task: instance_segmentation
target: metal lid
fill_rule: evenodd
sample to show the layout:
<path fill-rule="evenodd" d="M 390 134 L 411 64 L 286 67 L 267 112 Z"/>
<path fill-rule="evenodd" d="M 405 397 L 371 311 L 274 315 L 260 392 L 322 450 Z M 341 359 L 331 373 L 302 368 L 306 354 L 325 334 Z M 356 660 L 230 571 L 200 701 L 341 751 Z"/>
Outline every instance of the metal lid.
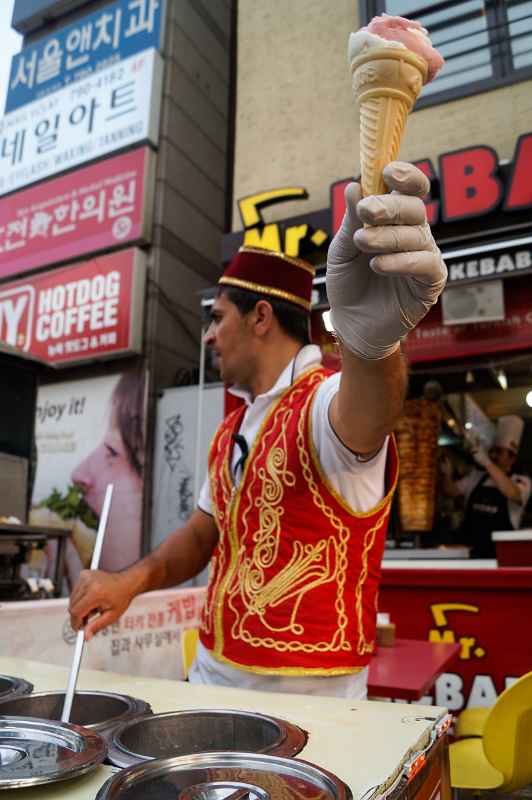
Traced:
<path fill-rule="evenodd" d="M 296 755 L 306 745 L 307 735 L 302 729 L 286 721 L 260 714 L 237 710 L 217 709 L 194 709 L 170 712 L 137 718 L 127 722 L 115 729 L 110 737 L 108 759 L 116 766 L 127 767 L 147 760 L 216 751 L 231 751 L 267 753 L 290 757 Z"/>
<path fill-rule="evenodd" d="M 97 795 L 95 800 L 145 800 L 152 797 L 158 800 L 280 800 L 352 800 L 352 794 L 348 786 L 334 775 L 308 762 L 255 753 L 219 752 L 156 760 L 140 764 L 118 773 L 104 784 Z"/>
<path fill-rule="evenodd" d="M 0 789 L 26 787 L 73 778 L 93 769 L 103 761 L 106 755 L 106 747 L 102 738 L 98 735 L 78 726 L 62 723 L 19 717 L 0 716 Z"/>
<path fill-rule="evenodd" d="M 0 675 L 0 701 L 6 698 L 10 698 L 22 695 L 29 694 L 33 689 L 33 685 L 25 680 L 17 677 L 1 674 Z"/>
<path fill-rule="evenodd" d="M 74 696 L 70 718 L 73 724 L 82 725 L 88 729 L 106 736 L 118 725 L 134 717 L 151 713 L 151 707 L 144 701 L 124 695 L 106 692 L 77 691 Z M 65 695 L 64 691 L 48 691 L 13 697 L 9 696 L 4 700 L 0 698 L 0 714 L 60 721 Z"/>

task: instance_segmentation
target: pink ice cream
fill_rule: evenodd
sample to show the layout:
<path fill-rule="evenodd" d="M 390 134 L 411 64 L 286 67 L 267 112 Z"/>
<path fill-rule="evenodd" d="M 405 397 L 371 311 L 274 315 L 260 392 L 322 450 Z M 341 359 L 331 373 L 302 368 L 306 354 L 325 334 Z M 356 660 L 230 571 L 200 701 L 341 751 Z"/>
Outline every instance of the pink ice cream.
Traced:
<path fill-rule="evenodd" d="M 384 14 L 380 16 L 375 16 L 367 26 L 363 27 L 357 32 L 350 35 L 348 49 L 348 58 L 350 62 L 366 48 L 387 46 L 404 47 L 424 59 L 428 66 L 427 84 L 433 79 L 444 64 L 444 59 L 433 46 L 426 30 L 418 21 L 406 19 L 402 17 Z"/>

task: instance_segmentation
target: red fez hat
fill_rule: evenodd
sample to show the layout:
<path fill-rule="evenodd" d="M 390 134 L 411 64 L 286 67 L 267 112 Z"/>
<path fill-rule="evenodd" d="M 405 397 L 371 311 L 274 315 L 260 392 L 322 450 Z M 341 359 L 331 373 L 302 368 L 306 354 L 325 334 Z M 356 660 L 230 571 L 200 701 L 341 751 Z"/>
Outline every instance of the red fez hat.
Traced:
<path fill-rule="evenodd" d="M 229 264 L 219 281 L 219 285 L 228 285 L 237 288 L 263 294 L 295 304 L 309 311 L 311 307 L 312 284 L 315 270 L 312 265 L 303 260 L 286 255 L 282 253 L 254 247 L 241 247 L 236 255 Z"/>

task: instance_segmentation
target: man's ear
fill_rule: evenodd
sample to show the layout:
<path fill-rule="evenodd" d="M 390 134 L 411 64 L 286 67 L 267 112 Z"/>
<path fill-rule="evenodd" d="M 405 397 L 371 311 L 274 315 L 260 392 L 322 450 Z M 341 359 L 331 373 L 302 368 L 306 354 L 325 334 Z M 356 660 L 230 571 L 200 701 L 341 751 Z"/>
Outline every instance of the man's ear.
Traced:
<path fill-rule="evenodd" d="M 256 334 L 262 336 L 270 331 L 275 319 L 271 304 L 266 300 L 259 300 L 255 306 L 253 311 L 254 319 L 254 327 Z"/>

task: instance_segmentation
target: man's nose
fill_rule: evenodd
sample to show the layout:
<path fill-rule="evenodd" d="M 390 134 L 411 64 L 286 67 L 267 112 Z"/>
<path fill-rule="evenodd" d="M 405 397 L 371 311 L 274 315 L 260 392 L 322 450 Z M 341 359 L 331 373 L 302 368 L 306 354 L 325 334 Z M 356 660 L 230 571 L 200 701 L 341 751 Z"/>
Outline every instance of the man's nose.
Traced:
<path fill-rule="evenodd" d="M 203 339 L 205 345 L 210 346 L 214 343 L 215 338 L 214 327 L 212 321 L 205 332 Z"/>

